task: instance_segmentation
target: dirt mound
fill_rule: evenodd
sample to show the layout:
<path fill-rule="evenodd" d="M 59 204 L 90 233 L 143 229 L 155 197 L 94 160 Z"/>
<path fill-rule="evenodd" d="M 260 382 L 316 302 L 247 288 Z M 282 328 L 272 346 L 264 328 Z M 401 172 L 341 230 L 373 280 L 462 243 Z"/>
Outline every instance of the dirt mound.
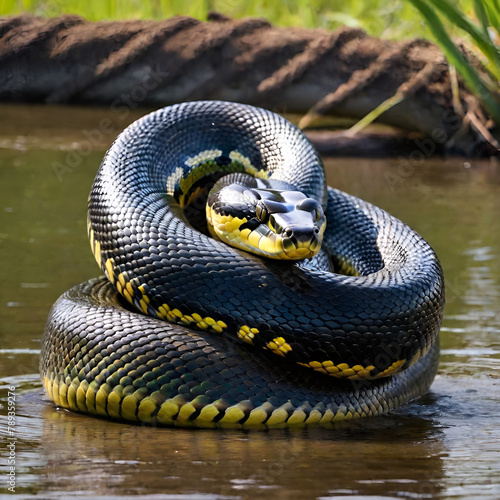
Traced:
<path fill-rule="evenodd" d="M 376 39 L 357 29 L 344 28 L 331 32 L 321 29 L 280 28 L 270 25 L 266 20 L 253 18 L 232 20 L 213 14 L 209 23 L 186 17 L 175 17 L 161 21 L 88 22 L 77 15 L 46 19 L 27 16 L 0 18 L 0 101 L 77 102 L 105 103 L 117 109 L 153 104 L 160 105 L 194 99 L 222 99 L 248 103 L 280 111 L 304 113 L 312 108 L 314 113 L 359 119 L 390 97 L 398 94 L 402 101 L 381 115 L 379 122 L 416 132 L 431 138 L 438 146 L 468 154 L 477 153 L 484 141 L 462 111 L 453 106 L 450 77 L 446 60 L 435 45 L 419 39 L 401 42 Z M 475 113 L 480 122 L 486 122 L 478 101 L 461 85 L 460 89 L 462 105 Z"/>

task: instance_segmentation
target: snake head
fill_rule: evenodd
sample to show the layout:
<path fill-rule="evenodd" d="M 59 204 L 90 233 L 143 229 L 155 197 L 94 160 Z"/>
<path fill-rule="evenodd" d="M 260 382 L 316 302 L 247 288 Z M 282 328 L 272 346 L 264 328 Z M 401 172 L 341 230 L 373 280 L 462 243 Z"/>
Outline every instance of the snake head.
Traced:
<path fill-rule="evenodd" d="M 321 203 L 299 191 L 293 190 L 289 184 L 281 182 L 273 186 L 271 182 L 261 183 L 252 178 L 249 185 L 240 182 L 214 186 L 207 203 L 207 219 L 210 233 L 228 244 L 255 254 L 275 259 L 300 260 L 313 257 L 320 249 L 326 224 L 326 219 Z"/>

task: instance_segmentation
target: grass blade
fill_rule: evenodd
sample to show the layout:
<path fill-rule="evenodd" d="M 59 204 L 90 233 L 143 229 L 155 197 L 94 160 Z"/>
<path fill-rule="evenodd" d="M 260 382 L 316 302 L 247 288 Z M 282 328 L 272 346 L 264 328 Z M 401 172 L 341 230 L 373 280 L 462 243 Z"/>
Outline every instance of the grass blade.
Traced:
<path fill-rule="evenodd" d="M 487 28 L 483 31 L 479 26 L 464 15 L 457 6 L 449 0 L 429 0 L 436 8 L 440 10 L 447 20 L 454 25 L 467 32 L 471 37 L 476 45 L 483 53 L 491 63 L 490 71 L 494 74 L 497 79 L 500 79 L 500 52 L 490 38 Z"/>
<path fill-rule="evenodd" d="M 500 37 L 500 4 L 499 0 L 491 0 L 485 4 L 485 8 L 487 12 L 490 23 Z"/>
<path fill-rule="evenodd" d="M 488 32 L 489 23 L 488 16 L 486 12 L 485 8 L 481 0 L 473 0 L 475 14 L 479 21 L 481 25 L 483 31 L 485 35 L 491 43 L 491 39 Z"/>
<path fill-rule="evenodd" d="M 440 19 L 431 7 L 423 0 L 409 0 L 422 14 L 438 43 L 450 63 L 456 67 L 469 88 L 483 103 L 486 109 L 496 123 L 500 124 L 500 103 L 486 85 L 477 72 L 470 64 L 459 49 L 453 42 L 446 31 Z M 444 0 L 429 0 L 433 3 L 437 3 Z"/>
<path fill-rule="evenodd" d="M 361 131 L 379 117 L 383 113 L 391 108 L 400 102 L 404 99 L 404 95 L 398 93 L 387 99 L 379 105 L 350 128 L 344 133 L 348 136 L 353 136 Z"/>

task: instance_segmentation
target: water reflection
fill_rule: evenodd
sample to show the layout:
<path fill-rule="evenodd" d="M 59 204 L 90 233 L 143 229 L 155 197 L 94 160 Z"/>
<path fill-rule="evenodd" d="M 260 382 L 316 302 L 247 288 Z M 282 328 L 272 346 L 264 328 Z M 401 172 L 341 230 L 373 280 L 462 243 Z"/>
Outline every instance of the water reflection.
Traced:
<path fill-rule="evenodd" d="M 112 137 L 104 137 L 77 165 L 61 177 L 53 170 L 54 163 L 65 163 L 67 152 L 82 145 L 82 130 L 91 130 L 109 110 L 89 110 L 12 106 L 3 111 L 9 119 L 0 123 L 0 258 L 3 284 L 0 290 L 0 405 L 0 435 L 8 440 L 5 411 L 8 386 L 17 387 L 17 494 L 65 498 L 69 496 L 123 498 L 137 494 L 150 496 L 168 493 L 174 498 L 334 498 L 344 496 L 399 498 L 500 498 L 500 430 L 497 417 L 500 400 L 500 270 L 499 265 L 500 235 L 500 167 L 493 162 L 464 164 L 463 160 L 428 161 L 409 174 L 401 168 L 400 161 L 336 160 L 326 161 L 330 184 L 375 203 L 411 225 L 431 243 L 442 261 L 447 283 L 447 303 L 441 338 L 442 352 L 440 373 L 427 397 L 391 415 L 328 429 L 259 432 L 170 430 L 114 423 L 58 410 L 43 396 L 37 373 L 39 343 L 48 310 L 59 294 L 74 284 L 99 274 L 88 244 L 85 223 L 86 198 L 97 167 Z M 0 493 L 9 493 L 2 484 Z"/>
<path fill-rule="evenodd" d="M 443 475 L 443 434 L 430 417 L 406 414 L 343 425 L 327 432 L 317 429 L 294 431 L 196 431 L 180 429 L 163 429 L 114 423 L 73 414 L 63 410 L 56 410 L 40 398 L 37 391 L 23 396 L 20 407 L 20 422 L 27 427 L 23 461 L 29 465 L 32 475 L 22 475 L 23 491 L 37 490 L 41 480 L 45 492 L 75 491 L 75 484 L 88 495 L 112 495 L 119 491 L 126 495 L 173 492 L 213 494 L 239 498 L 304 498 L 304 491 L 312 498 L 343 494 L 413 496 L 432 498 L 441 491 Z M 434 405 L 433 399 L 429 398 L 420 405 Z"/>
<path fill-rule="evenodd" d="M 232 498 L 305 498 L 328 498 L 345 495 L 417 498 L 447 497 L 453 494 L 494 498 L 498 488 L 494 481 L 500 473 L 500 464 L 496 461 L 498 429 L 492 417 L 499 403 L 494 396 L 484 398 L 484 386 L 475 379 L 461 379 L 459 386 L 440 376 L 430 394 L 418 402 L 392 415 L 340 425 L 330 430 L 321 429 L 257 431 L 225 431 L 166 429 L 116 423 L 55 409 L 39 391 L 31 389 L 37 382 L 35 376 L 11 378 L 6 382 L 22 388 L 18 409 L 18 425 L 21 430 L 18 491 L 62 494 L 77 489 L 86 495 L 105 496 L 148 494 L 175 492 L 185 495 L 212 494 Z M 471 450 L 482 450 L 477 457 Z"/>

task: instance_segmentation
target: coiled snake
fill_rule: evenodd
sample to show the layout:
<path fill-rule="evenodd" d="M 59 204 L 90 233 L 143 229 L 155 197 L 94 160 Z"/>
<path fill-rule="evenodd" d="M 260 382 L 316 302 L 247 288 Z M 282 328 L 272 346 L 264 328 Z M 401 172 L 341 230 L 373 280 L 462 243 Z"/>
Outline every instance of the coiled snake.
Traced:
<path fill-rule="evenodd" d="M 93 252 L 106 277 L 88 281 L 66 292 L 51 309 L 42 344 L 41 373 L 48 396 L 57 404 L 76 411 L 154 425 L 208 427 L 265 427 L 318 424 L 327 425 L 339 420 L 384 413 L 426 392 L 435 375 L 439 354 L 437 338 L 444 305 L 444 280 L 439 262 L 429 245 L 413 230 L 378 207 L 326 186 L 321 161 L 303 134 L 279 115 L 246 105 L 214 101 L 176 104 L 149 114 L 127 128 L 108 151 L 97 174 L 89 199 L 89 233 Z M 232 171 L 288 182 L 323 206 L 327 222 L 322 251 L 309 261 L 299 262 L 264 259 L 229 246 L 208 234 L 196 219 L 200 199 L 207 197 L 202 185 Z M 244 230 L 235 230 L 241 240 Z"/>

